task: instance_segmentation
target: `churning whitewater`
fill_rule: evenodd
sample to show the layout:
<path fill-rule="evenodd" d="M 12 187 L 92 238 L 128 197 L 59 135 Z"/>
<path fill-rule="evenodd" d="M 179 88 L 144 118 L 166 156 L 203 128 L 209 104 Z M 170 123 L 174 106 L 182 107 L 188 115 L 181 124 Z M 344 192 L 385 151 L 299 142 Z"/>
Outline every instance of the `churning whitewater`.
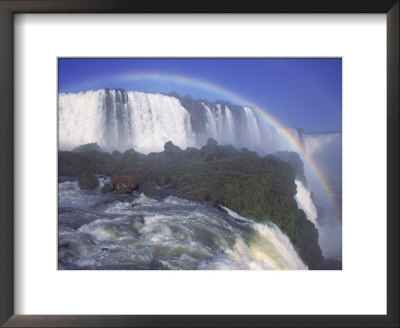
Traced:
<path fill-rule="evenodd" d="M 289 239 L 273 224 L 261 224 L 242 217 L 228 209 L 211 203 L 202 203 L 180 199 L 169 195 L 169 188 L 158 188 L 157 195 L 152 199 L 136 192 L 124 195 L 104 194 L 100 191 L 105 182 L 111 181 L 109 177 L 99 177 L 100 185 L 95 191 L 80 191 L 77 181 L 71 178 L 59 178 L 59 269 L 181 269 L 185 270 L 200 269 L 308 269 L 299 257 Z"/>

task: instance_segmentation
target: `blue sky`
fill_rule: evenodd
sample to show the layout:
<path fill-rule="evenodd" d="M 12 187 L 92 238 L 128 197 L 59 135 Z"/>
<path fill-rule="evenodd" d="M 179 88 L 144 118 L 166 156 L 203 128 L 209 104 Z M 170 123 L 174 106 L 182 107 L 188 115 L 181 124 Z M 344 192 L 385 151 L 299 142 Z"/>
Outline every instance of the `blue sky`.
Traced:
<path fill-rule="evenodd" d="M 98 58 L 58 58 L 58 72 L 59 92 L 76 92 L 90 89 L 111 88 L 120 88 L 148 92 L 160 92 L 167 93 L 175 91 L 182 95 L 189 95 L 193 98 L 203 98 L 210 101 L 227 100 L 237 104 L 254 104 L 267 111 L 286 127 L 301 127 L 307 132 L 342 131 L 342 61 L 338 58 L 228 58 Z"/>

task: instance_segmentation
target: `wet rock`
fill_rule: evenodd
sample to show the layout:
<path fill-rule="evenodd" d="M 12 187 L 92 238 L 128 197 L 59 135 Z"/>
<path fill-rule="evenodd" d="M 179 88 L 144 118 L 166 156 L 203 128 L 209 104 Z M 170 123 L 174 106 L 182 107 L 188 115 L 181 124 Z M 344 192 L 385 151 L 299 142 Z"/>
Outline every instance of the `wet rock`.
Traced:
<path fill-rule="evenodd" d="M 114 187 L 112 183 L 107 183 L 103 186 L 102 191 L 104 193 L 108 193 L 114 190 Z"/>
<path fill-rule="evenodd" d="M 72 150 L 72 152 L 78 152 L 83 153 L 93 151 L 102 152 L 102 151 L 100 147 L 97 143 L 87 143 L 89 144 L 82 145 L 77 147 Z"/>
<path fill-rule="evenodd" d="M 174 155 L 179 154 L 183 151 L 179 147 L 175 145 L 170 141 L 168 141 L 164 146 L 165 153 L 168 155 Z"/>
<path fill-rule="evenodd" d="M 303 210 L 299 210 L 299 212 L 295 227 L 295 232 L 294 241 L 295 247 L 303 261 L 308 265 L 309 269 L 314 270 L 319 270 L 324 269 L 324 260 L 321 249 L 318 242 L 318 231 L 315 226 L 311 221 L 307 220 L 306 216 Z"/>
<path fill-rule="evenodd" d="M 139 184 L 138 191 L 144 193 L 147 197 L 151 197 L 155 195 L 157 191 L 157 186 L 155 182 L 154 181 L 151 181 L 147 182 Z"/>
<path fill-rule="evenodd" d="M 98 185 L 99 184 L 97 179 L 94 175 L 89 173 L 84 173 L 86 174 L 83 174 L 78 177 L 78 183 L 81 190 L 91 190 L 95 189 Z"/>
<path fill-rule="evenodd" d="M 139 220 L 134 220 L 134 222 L 132 223 L 132 227 L 136 232 L 140 232 L 139 231 L 144 225 L 144 220 L 143 222 Z"/>

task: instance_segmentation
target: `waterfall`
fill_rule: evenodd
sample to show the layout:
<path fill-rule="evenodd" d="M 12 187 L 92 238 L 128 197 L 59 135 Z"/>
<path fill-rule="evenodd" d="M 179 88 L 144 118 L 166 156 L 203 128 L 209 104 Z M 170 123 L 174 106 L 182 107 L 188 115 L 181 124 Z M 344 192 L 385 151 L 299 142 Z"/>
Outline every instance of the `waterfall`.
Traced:
<path fill-rule="evenodd" d="M 245 106 L 244 108 L 246 127 L 247 137 L 248 143 L 253 145 L 256 149 L 259 147 L 261 143 L 261 139 L 260 130 L 259 124 L 253 110 Z"/>
<path fill-rule="evenodd" d="M 194 135 L 191 128 L 189 114 L 186 109 L 182 107 L 180 103 L 176 98 L 158 94 L 150 94 L 135 92 L 128 92 L 129 100 L 132 105 L 132 117 L 133 135 L 131 141 L 131 145 L 135 150 L 145 153 L 162 151 L 165 143 L 171 141 L 183 149 L 195 145 Z"/>
<path fill-rule="evenodd" d="M 300 208 L 304 211 L 306 215 L 308 220 L 311 221 L 317 228 L 317 210 L 311 195 L 311 192 L 306 188 L 302 182 L 296 179 L 295 181 L 297 189 L 297 194 L 296 192 L 295 198 L 299 208 Z"/>
<path fill-rule="evenodd" d="M 202 104 L 205 110 L 206 120 L 206 124 L 205 122 L 206 127 L 206 131 L 208 131 L 210 137 L 214 138 L 215 140 L 219 139 L 218 136 L 218 131 L 216 119 L 211 110 L 208 106 L 203 103 L 204 104 Z"/>
<path fill-rule="evenodd" d="M 192 108 L 183 106 L 180 99 L 172 96 L 131 91 L 126 91 L 122 89 L 103 89 L 101 90 L 59 94 L 59 146 L 61 150 L 70 150 L 78 146 L 89 143 L 97 143 L 105 150 L 110 151 L 117 150 L 124 151 L 131 148 L 143 153 L 162 151 L 165 143 L 169 141 L 184 149 L 191 146 L 198 147 L 203 146 L 208 138 L 212 137 L 220 144 L 231 144 L 239 148 L 244 147 L 257 151 L 262 155 L 282 148 L 289 150 L 280 133 L 275 127 L 269 125 L 251 108 L 244 106 L 236 106 L 224 102 L 210 103 L 203 101 L 192 100 L 197 105 Z"/>
<path fill-rule="evenodd" d="M 105 94 L 103 89 L 97 91 L 90 91 L 75 93 L 59 94 L 59 106 L 58 110 L 59 130 L 59 141 L 61 149 L 69 149 L 84 144 L 96 142 L 104 146 L 105 141 L 103 137 L 103 133 L 106 117 L 103 109 L 103 105 L 105 101 Z"/>
<path fill-rule="evenodd" d="M 170 141 L 182 148 L 203 146 L 208 138 L 212 137 L 220 144 L 231 144 L 238 148 L 246 147 L 263 155 L 281 150 L 298 151 L 283 135 L 281 131 L 248 106 L 237 106 L 224 102 L 210 103 L 203 100 L 194 100 L 189 97 L 191 101 L 190 105 L 182 105 L 182 99 L 172 96 L 131 91 L 126 91 L 122 89 L 103 89 L 101 90 L 59 94 L 59 145 L 61 150 L 69 150 L 80 145 L 97 142 L 103 149 L 110 151 L 115 150 L 124 151 L 131 148 L 143 153 L 162 151 L 165 143 Z M 337 150 L 331 151 L 333 146 L 341 148 L 341 133 L 321 134 L 305 134 L 301 128 L 287 128 L 286 130 L 303 148 L 306 153 L 316 158 L 323 150 L 330 149 L 330 154 L 336 154 Z M 324 152 L 323 157 L 328 157 Z"/>
<path fill-rule="evenodd" d="M 218 143 L 224 144 L 228 144 L 228 143 L 236 145 L 236 139 L 235 126 L 234 119 L 230 110 L 228 106 L 224 106 L 220 104 L 216 104 L 210 108 L 207 104 L 202 104 L 205 111 L 206 121 L 205 132 L 207 137 L 211 137 L 217 140 Z"/>
<path fill-rule="evenodd" d="M 163 150 L 166 142 L 171 141 L 182 149 L 189 147 L 202 147 L 210 136 L 220 144 L 231 144 L 238 148 L 246 147 L 257 152 L 262 156 L 279 151 L 297 151 L 302 156 L 308 187 L 315 193 L 315 201 L 319 207 L 324 206 L 325 219 L 318 218 L 318 228 L 321 232 L 322 247 L 325 254 L 333 249 L 331 241 L 331 229 L 322 230 L 328 225 L 338 227 L 335 241 L 341 239 L 341 227 L 337 222 L 335 208 L 341 209 L 342 173 L 342 133 L 314 134 L 307 134 L 300 128 L 284 128 L 304 149 L 301 153 L 282 132 L 279 128 L 248 106 L 238 106 L 222 101 L 211 103 L 204 100 L 194 100 L 189 97 L 182 98 L 160 94 L 155 94 L 117 89 L 103 89 L 72 93 L 61 93 L 58 98 L 59 150 L 70 150 L 78 146 L 89 143 L 96 143 L 106 151 L 118 150 L 123 151 L 132 148 L 141 153 L 158 152 Z M 310 192 L 301 182 L 296 180 L 297 192 L 295 197 L 299 207 L 303 209 L 308 219 L 317 226 L 317 211 Z M 312 166 L 313 162 L 319 167 L 329 184 L 330 196 L 335 198 L 333 206 Z M 341 248 L 334 252 L 335 256 L 341 252 Z M 264 230 L 259 233 L 264 234 Z"/>
<path fill-rule="evenodd" d="M 190 116 L 187 110 L 183 108 L 178 99 L 164 95 L 127 91 L 120 89 L 91 91 L 76 93 L 63 93 L 59 95 L 59 142 L 60 148 L 69 150 L 83 144 L 96 142 L 106 150 L 124 150 L 131 148 L 144 153 L 162 151 L 165 143 L 171 141 L 183 149 L 195 145 L 195 138 L 190 123 Z"/>

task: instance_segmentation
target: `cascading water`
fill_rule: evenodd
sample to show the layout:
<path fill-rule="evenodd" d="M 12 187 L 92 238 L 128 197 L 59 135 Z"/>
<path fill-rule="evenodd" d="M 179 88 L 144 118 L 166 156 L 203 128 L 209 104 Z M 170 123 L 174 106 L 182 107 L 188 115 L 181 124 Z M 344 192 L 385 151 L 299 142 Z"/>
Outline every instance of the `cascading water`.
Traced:
<path fill-rule="evenodd" d="M 59 269 L 246 269 L 308 269 L 301 260 L 287 237 L 274 224 L 261 224 L 242 217 L 228 209 L 205 203 L 201 203 L 180 199 L 173 196 L 149 198 L 137 193 L 127 195 L 103 194 L 99 187 L 92 191 L 80 191 L 77 181 L 64 181 L 59 184 Z M 100 180 L 101 186 L 111 179 L 103 176 Z"/>
<path fill-rule="evenodd" d="M 255 112 L 249 108 L 245 106 L 244 109 L 246 126 L 246 130 L 248 134 L 248 139 L 249 143 L 253 145 L 254 148 L 259 148 L 261 144 L 261 137 L 259 124 L 257 119 L 253 112 Z"/>
<path fill-rule="evenodd" d="M 145 153 L 162 151 L 166 142 L 171 141 L 182 149 L 203 146 L 208 138 L 212 137 L 220 144 L 231 144 L 238 148 L 245 147 L 257 151 L 261 156 L 279 151 L 298 151 L 283 135 L 280 130 L 247 106 L 236 106 L 224 102 L 210 103 L 198 100 L 196 111 L 182 105 L 182 100 L 174 96 L 128 91 L 121 89 L 105 89 L 101 90 L 59 94 L 59 150 L 70 150 L 80 145 L 97 142 L 106 151 L 118 150 L 122 151 L 132 148 L 139 152 Z M 297 261 L 292 253 L 290 241 L 278 238 L 284 245 L 285 252 L 271 249 L 265 242 L 267 234 L 283 234 L 272 226 L 252 224 L 252 242 L 238 238 L 231 239 L 230 252 L 220 252 L 221 258 L 210 262 L 196 262 L 198 266 L 208 265 L 215 268 L 279 268 L 303 268 L 304 264 Z M 299 208 L 303 209 L 308 219 L 318 227 L 321 247 L 325 256 L 341 259 L 341 227 L 337 222 L 337 218 L 333 207 L 314 172 L 303 158 L 305 173 L 307 180 L 307 186 L 296 180 L 297 190 L 296 198 Z M 337 208 L 341 203 L 341 133 L 306 135 L 302 129 L 286 129 L 303 148 L 304 152 L 313 158 L 332 185 L 330 190 L 337 190 Z M 107 221 L 88 221 L 89 226 L 80 228 L 81 235 L 72 238 L 86 238 L 93 227 L 102 225 L 113 226 Z M 271 264 L 268 259 L 261 259 L 261 253 L 274 257 L 275 252 L 279 252 L 283 262 Z M 89 261 L 99 255 L 102 251 L 94 247 L 95 254 L 85 259 Z M 318 213 L 314 202 L 326 210 Z M 110 219 L 107 215 L 100 214 L 100 219 Z M 123 218 L 121 222 L 129 225 L 128 219 Z M 69 227 L 60 236 L 68 235 Z M 292 255 L 289 260 L 283 253 Z M 310 190 L 314 191 L 314 200 L 311 196 Z M 254 259 L 255 254 L 259 254 L 260 258 Z M 238 253 L 245 263 L 240 262 Z M 127 236 L 119 236 L 123 239 Z M 170 263 L 166 266 L 175 265 Z"/>
<path fill-rule="evenodd" d="M 66 149 L 68 150 L 80 145 L 95 142 L 105 146 L 104 134 L 103 133 L 106 120 L 106 116 L 104 112 L 105 94 L 104 90 L 97 91 L 90 91 L 75 93 L 61 93 L 58 98 L 59 106 L 58 110 L 59 130 L 59 143 L 60 149 Z"/>
<path fill-rule="evenodd" d="M 80 145 L 90 143 L 97 143 L 106 151 L 118 150 L 123 151 L 132 148 L 139 152 L 145 153 L 162 151 L 165 142 L 170 141 L 184 149 L 190 146 L 201 147 L 210 136 L 220 144 L 232 144 L 237 147 L 246 147 L 257 151 L 263 155 L 279 150 L 293 150 L 293 146 L 290 145 L 275 127 L 270 125 L 247 106 L 236 106 L 225 103 L 200 103 L 201 112 L 197 114 L 203 119 L 196 122 L 198 131 L 194 132 L 192 115 L 181 103 L 178 98 L 161 94 L 154 94 L 130 91 L 126 91 L 122 89 L 105 89 L 94 91 L 88 91 L 76 93 L 60 93 L 59 98 L 59 145 L 61 150 L 69 150 Z"/>
<path fill-rule="evenodd" d="M 182 107 L 178 99 L 160 94 L 152 94 L 115 89 L 111 90 L 102 90 L 63 94 L 59 94 L 59 143 L 61 149 L 70 149 L 83 144 L 96 142 L 103 148 L 111 151 L 116 149 L 122 151 L 132 148 L 140 152 L 145 153 L 162 151 L 165 143 L 170 141 L 182 148 L 195 145 L 194 135 L 191 128 L 189 114 L 186 109 Z"/>
<path fill-rule="evenodd" d="M 317 228 L 317 210 L 311 195 L 311 192 L 306 188 L 302 182 L 296 179 L 295 181 L 297 189 L 297 192 L 295 196 L 299 209 L 300 208 L 304 211 L 306 215 L 308 220 L 310 220 Z"/>

